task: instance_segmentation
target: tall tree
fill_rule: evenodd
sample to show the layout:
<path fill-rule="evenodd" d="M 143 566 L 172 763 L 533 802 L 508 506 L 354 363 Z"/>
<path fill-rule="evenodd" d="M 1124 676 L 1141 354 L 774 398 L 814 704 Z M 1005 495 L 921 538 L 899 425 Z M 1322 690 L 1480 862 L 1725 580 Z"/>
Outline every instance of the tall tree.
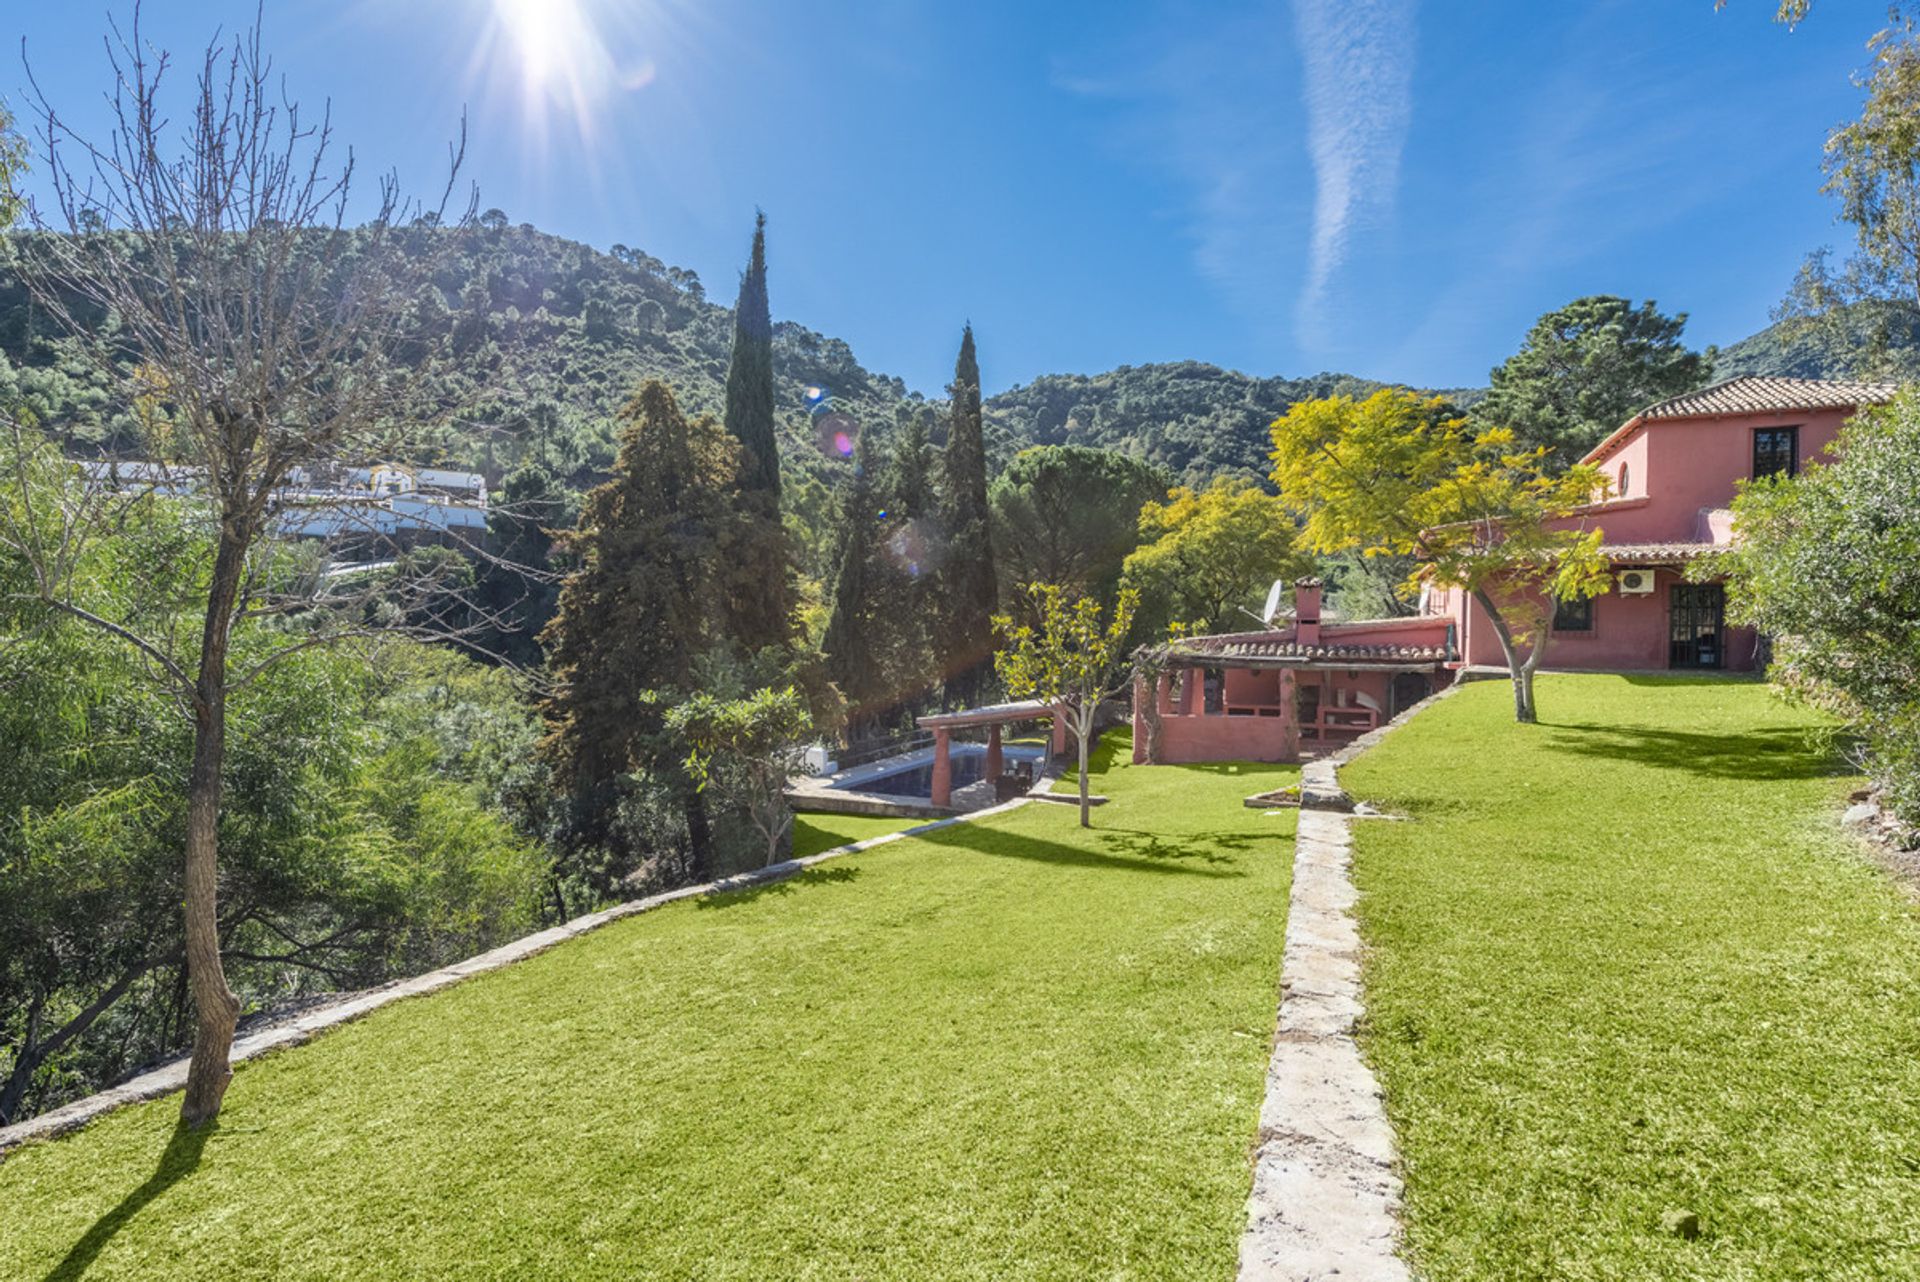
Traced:
<path fill-rule="evenodd" d="M 771 322 L 767 285 L 764 213 L 757 213 L 749 260 L 743 275 L 734 314 L 733 344 L 725 388 L 725 427 L 742 447 L 738 486 L 743 508 L 752 520 L 738 549 L 756 589 L 737 599 L 732 624 L 736 640 L 749 652 L 788 645 L 793 640 L 795 599 L 791 553 L 780 515 L 781 481 L 775 418 Z"/>
<path fill-rule="evenodd" d="M 1920 37 L 1914 19 L 1892 9 L 1889 24 L 1868 39 L 1872 70 L 1855 81 L 1865 91 L 1859 118 L 1832 130 L 1825 143 L 1823 192 L 1838 200 L 1841 220 L 1853 226 L 1854 251 L 1837 261 L 1827 248 L 1813 252 L 1798 271 L 1787 296 L 1774 313 L 1782 346 L 1820 350 L 1831 367 L 1855 377 L 1911 377 L 1913 337 L 1920 332 Z"/>
<path fill-rule="evenodd" d="M 1140 514 L 1144 505 L 1164 498 L 1172 480 L 1164 471 L 1140 459 L 1112 451 L 1076 446 L 1040 446 L 1021 451 L 994 481 L 989 492 L 994 548 L 1000 562 L 997 575 L 1009 612 L 1018 614 L 1033 603 L 1025 588 L 1036 582 L 1059 584 L 1076 596 L 1091 596 L 1105 606 L 1112 602 L 1125 560 L 1141 543 Z"/>
<path fill-rule="evenodd" d="M 1637 306 L 1621 297 L 1601 295 L 1580 298 L 1541 316 L 1530 329 L 1519 351 L 1491 372 L 1491 391 L 1473 413 L 1482 421 L 1510 429 L 1524 448 L 1547 448 L 1550 467 L 1569 466 L 1641 407 L 1704 385 L 1712 375 L 1713 351 L 1691 352 L 1681 341 L 1687 315 L 1665 316 L 1651 300 Z"/>
<path fill-rule="evenodd" d="M 664 732 L 666 707 L 694 686 L 695 659 L 717 641 L 725 603 L 717 585 L 724 580 L 739 517 L 733 493 L 741 460 L 739 445 L 708 418 L 689 422 L 663 382 L 649 380 L 621 415 L 620 448 L 609 480 L 586 495 L 577 527 L 559 541 L 578 563 L 562 584 L 556 614 L 543 635 L 555 682 L 541 707 L 549 731 L 540 746 L 557 784 L 571 796 L 580 842 L 616 847 L 615 821 L 624 790 L 635 771 L 670 774 L 678 786 L 686 821 L 691 877 L 701 881 L 712 869 L 712 847 L 704 802 Z"/>
<path fill-rule="evenodd" d="M 740 481 L 743 490 L 769 493 L 777 504 L 781 487 L 775 416 L 771 323 L 765 251 L 765 215 L 761 211 L 757 216 L 748 263 L 742 275 L 734 316 L 732 350 L 725 387 L 725 427 L 741 444 L 743 451 Z"/>
<path fill-rule="evenodd" d="M 950 423 L 944 461 L 946 551 L 941 573 L 946 634 L 943 647 L 946 675 L 946 697 L 951 701 L 970 701 L 979 698 L 992 671 L 993 640 L 992 619 L 998 607 L 998 593 L 990 529 L 980 373 L 971 324 L 965 327 L 950 391 Z"/>
<path fill-rule="evenodd" d="M 1298 404 L 1273 425 L 1273 477 L 1286 504 L 1304 519 L 1303 539 L 1315 550 L 1415 557 L 1418 580 L 1461 589 L 1481 605 L 1499 638 L 1512 677 L 1517 721 L 1537 721 L 1533 677 L 1548 647 L 1555 600 L 1584 599 L 1607 591 L 1610 567 L 1599 551 L 1602 531 L 1582 529 L 1578 514 L 1606 485 L 1598 469 L 1580 464 L 1556 475 L 1544 471 L 1544 450 L 1521 450 L 1505 428 L 1475 430 L 1441 401 L 1403 390 L 1383 389 L 1362 402 L 1339 396 Z"/>
<path fill-rule="evenodd" d="M 330 130 L 292 104 L 254 29 L 206 48 L 179 139 L 163 88 L 168 60 L 143 39 L 137 13 L 132 31 L 108 44 L 114 80 L 111 142 L 88 142 L 43 98 L 38 105 L 56 223 L 20 244 L 20 263 L 37 303 L 66 330 L 95 377 L 138 408 L 147 456 L 172 471 L 172 485 L 190 490 L 207 538 L 154 549 L 158 558 L 201 558 L 193 573 L 176 563 L 173 577 L 205 592 L 191 631 L 136 592 L 105 614 L 83 605 L 79 548 L 118 530 L 130 500 L 105 485 L 57 509 L 59 529 L 16 522 L 5 531 L 10 549 L 31 566 L 38 603 L 130 644 L 177 697 L 194 726 L 183 858 L 184 943 L 196 1028 L 181 1118 L 194 1126 L 216 1117 L 231 1076 L 229 1057 L 239 1006 L 222 967 L 220 844 L 229 696 L 255 681 L 268 666 L 331 638 L 346 613 L 289 580 L 273 528 L 276 499 L 295 469 L 392 456 L 438 416 L 420 402 L 421 368 L 397 361 L 421 287 L 435 277 L 472 213 L 446 219 L 451 179 L 437 209 L 403 204 L 395 181 L 383 180 L 368 222 L 351 229 L 353 160 L 335 161 Z M 236 630 L 297 612 L 306 626 L 280 631 L 278 645 L 231 663 Z M 117 322 L 105 332 L 93 320 L 103 313 Z"/>
<path fill-rule="evenodd" d="M 852 475 L 842 485 L 837 522 L 837 553 L 830 614 L 822 645 L 827 661 L 827 672 L 847 700 L 847 736 L 851 743 L 869 734 L 888 703 L 886 647 L 882 634 L 890 624 L 883 586 L 886 569 L 880 550 L 883 539 L 883 500 L 876 491 L 876 475 L 870 435 L 863 433 L 856 444 Z"/>
<path fill-rule="evenodd" d="M 1180 486 L 1168 492 L 1165 502 L 1146 504 L 1137 516 L 1141 546 L 1124 561 L 1124 584 L 1139 591 L 1149 619 L 1157 628 L 1180 622 L 1202 631 L 1233 631 L 1248 625 L 1241 611 L 1259 601 L 1275 578 L 1291 578 L 1308 570 L 1312 562 L 1298 546 L 1297 522 L 1282 501 L 1245 478 L 1222 476 L 1202 491 Z"/>

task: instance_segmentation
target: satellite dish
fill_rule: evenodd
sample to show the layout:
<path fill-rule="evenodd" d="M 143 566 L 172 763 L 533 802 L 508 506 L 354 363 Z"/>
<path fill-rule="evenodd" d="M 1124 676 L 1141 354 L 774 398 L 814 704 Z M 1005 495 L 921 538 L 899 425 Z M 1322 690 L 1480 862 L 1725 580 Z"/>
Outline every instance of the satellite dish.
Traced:
<path fill-rule="evenodd" d="M 1278 613 L 1286 580 L 1277 578 L 1272 585 L 1266 599 L 1261 618 L 1264 624 L 1271 626 Z"/>

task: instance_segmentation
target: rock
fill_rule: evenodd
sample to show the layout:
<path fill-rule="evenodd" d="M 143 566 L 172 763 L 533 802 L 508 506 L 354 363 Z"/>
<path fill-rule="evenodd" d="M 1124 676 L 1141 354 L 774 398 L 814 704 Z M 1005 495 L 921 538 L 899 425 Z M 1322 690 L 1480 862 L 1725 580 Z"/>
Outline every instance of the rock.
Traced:
<path fill-rule="evenodd" d="M 1878 816 L 1878 807 L 1869 802 L 1857 802 L 1847 808 L 1842 817 L 1843 824 L 1850 826 L 1858 826 L 1870 823 Z"/>
<path fill-rule="evenodd" d="M 1697 1239 L 1700 1233 L 1699 1217 L 1696 1213 L 1682 1209 L 1670 1209 L 1662 1214 L 1661 1225 L 1664 1232 L 1688 1240 Z"/>

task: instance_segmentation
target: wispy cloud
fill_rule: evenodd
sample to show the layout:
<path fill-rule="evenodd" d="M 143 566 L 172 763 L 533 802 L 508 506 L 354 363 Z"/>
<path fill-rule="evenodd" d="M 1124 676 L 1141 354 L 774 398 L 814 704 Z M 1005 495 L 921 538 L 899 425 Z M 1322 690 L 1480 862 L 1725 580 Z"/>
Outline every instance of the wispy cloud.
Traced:
<path fill-rule="evenodd" d="M 1415 41 L 1413 0 L 1293 0 L 1295 31 L 1303 67 L 1302 94 L 1307 114 L 1308 144 L 1316 187 L 1307 272 L 1295 311 L 1300 340 L 1309 347 L 1324 318 L 1329 289 L 1338 270 L 1347 260 L 1355 230 L 1391 210 L 1399 180 L 1401 156 L 1412 116 L 1412 75 Z"/>
<path fill-rule="evenodd" d="M 1055 88 L 1110 107 L 1114 143 L 1125 155 L 1175 177 L 1180 204 L 1162 211 L 1188 239 L 1195 271 L 1245 320 L 1254 343 L 1265 351 L 1334 349 L 1332 286 L 1360 231 L 1391 210 L 1410 118 L 1415 0 L 1295 0 L 1294 6 L 1212 0 L 1202 5 L 1168 2 L 1150 22 L 1054 65 Z"/>

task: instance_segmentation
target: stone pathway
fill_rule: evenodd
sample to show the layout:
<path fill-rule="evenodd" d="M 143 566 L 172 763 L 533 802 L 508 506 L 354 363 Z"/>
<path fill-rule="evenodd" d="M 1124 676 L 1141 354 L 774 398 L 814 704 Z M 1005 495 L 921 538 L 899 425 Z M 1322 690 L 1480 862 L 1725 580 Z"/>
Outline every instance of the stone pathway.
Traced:
<path fill-rule="evenodd" d="M 1333 809 L 1301 809 L 1284 950 L 1279 1018 L 1262 1111 L 1247 1229 L 1242 1241 L 1239 1275 L 1243 1282 L 1350 1282 L 1405 1282 L 1411 1275 L 1396 1253 L 1401 1185 L 1395 1170 L 1395 1146 L 1376 1080 L 1361 1056 L 1353 1033 L 1363 1010 L 1360 982 L 1361 945 L 1352 911 L 1357 896 L 1350 875 L 1352 817 Z M 1302 799 L 1329 805 L 1340 795 L 1333 760 L 1309 763 L 1302 771 Z"/>

